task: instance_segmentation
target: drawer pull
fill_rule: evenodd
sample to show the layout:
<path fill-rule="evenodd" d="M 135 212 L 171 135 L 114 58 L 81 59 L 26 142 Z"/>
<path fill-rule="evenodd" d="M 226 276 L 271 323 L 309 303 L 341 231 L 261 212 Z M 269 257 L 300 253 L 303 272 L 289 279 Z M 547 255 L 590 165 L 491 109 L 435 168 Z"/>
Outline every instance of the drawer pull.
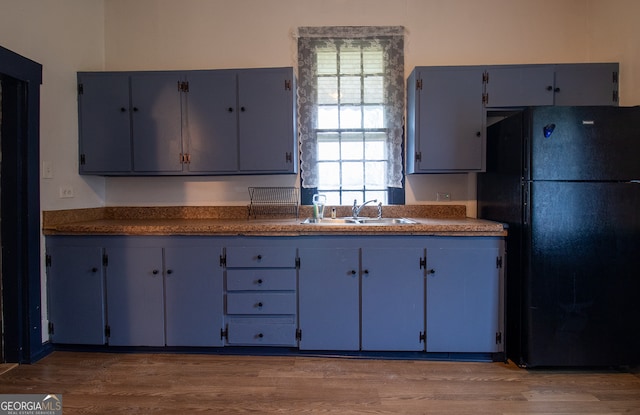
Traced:
<path fill-rule="evenodd" d="M 256 282 L 257 285 L 261 285 L 263 284 L 263 280 L 262 279 L 258 279 Z"/>
<path fill-rule="evenodd" d="M 257 308 L 261 308 L 263 307 L 263 303 L 262 302 L 258 302 L 256 305 Z"/>
<path fill-rule="evenodd" d="M 264 337 L 263 333 L 258 333 L 257 337 L 259 338 L 263 338 Z"/>
<path fill-rule="evenodd" d="M 259 262 L 262 258 L 262 255 L 260 254 L 258 256 L 257 254 L 257 259 Z"/>

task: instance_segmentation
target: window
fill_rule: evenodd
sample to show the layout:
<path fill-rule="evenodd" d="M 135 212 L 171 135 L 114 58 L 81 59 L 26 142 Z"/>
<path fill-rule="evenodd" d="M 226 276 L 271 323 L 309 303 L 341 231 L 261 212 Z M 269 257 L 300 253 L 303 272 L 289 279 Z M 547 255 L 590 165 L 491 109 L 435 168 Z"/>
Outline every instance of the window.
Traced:
<path fill-rule="evenodd" d="M 361 203 L 375 198 L 385 204 L 404 203 L 402 161 L 404 94 L 403 27 L 308 27 L 299 29 L 298 40 L 299 129 L 301 144 L 301 174 L 303 193 L 303 204 L 308 204 L 312 193 L 325 193 L 329 205 L 352 204 L 354 199 Z"/>

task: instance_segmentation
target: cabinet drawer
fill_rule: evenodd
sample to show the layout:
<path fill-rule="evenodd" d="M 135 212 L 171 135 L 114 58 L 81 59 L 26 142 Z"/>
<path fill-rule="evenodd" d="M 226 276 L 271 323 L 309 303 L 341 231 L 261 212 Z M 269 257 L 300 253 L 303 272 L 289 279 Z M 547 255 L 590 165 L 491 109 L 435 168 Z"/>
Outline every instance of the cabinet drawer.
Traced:
<path fill-rule="evenodd" d="M 227 314 L 242 314 L 257 315 L 280 314 L 296 314 L 296 297 L 295 293 L 284 293 L 262 292 L 253 293 L 241 292 L 227 293 Z"/>
<path fill-rule="evenodd" d="M 262 319 L 250 318 L 246 319 L 240 318 L 233 318 L 228 321 L 227 343 L 233 345 L 254 345 L 277 346 L 296 346 L 296 325 L 293 318 L 282 318 Z"/>
<path fill-rule="evenodd" d="M 227 290 L 232 291 L 249 291 L 253 290 L 257 291 L 270 290 L 283 291 L 287 290 L 296 291 L 296 269 L 235 269 L 227 271 Z"/>
<path fill-rule="evenodd" d="M 265 268 L 274 267 L 295 268 L 296 249 L 293 247 L 280 247 L 266 246 L 264 247 L 230 247 L 226 248 L 226 265 L 228 268 L 241 267 L 258 267 Z"/>

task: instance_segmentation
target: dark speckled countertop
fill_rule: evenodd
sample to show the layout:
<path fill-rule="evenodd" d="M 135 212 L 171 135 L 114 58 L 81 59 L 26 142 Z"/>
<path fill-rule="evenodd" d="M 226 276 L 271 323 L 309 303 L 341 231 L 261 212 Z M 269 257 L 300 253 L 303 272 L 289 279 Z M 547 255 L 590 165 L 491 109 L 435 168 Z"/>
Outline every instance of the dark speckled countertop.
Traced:
<path fill-rule="evenodd" d="M 267 236 L 332 235 L 439 235 L 462 236 L 506 236 L 506 231 L 501 223 L 466 217 L 465 205 L 402 205 L 402 206 L 383 206 L 383 217 L 403 217 L 415 220 L 417 224 L 396 224 L 392 225 L 376 224 L 366 225 L 332 224 L 327 220 L 319 224 L 301 224 L 304 219 L 311 216 L 311 206 L 300 206 L 298 217 L 269 217 L 249 218 L 247 206 L 175 207 L 112 207 L 51 211 L 43 211 L 43 231 L 45 235 L 218 235 L 223 236 L 244 235 Z M 376 217 L 377 207 L 366 206 L 360 216 Z M 350 216 L 349 206 L 337 206 L 337 217 Z M 332 211 L 329 205 L 325 210 L 325 217 Z"/>

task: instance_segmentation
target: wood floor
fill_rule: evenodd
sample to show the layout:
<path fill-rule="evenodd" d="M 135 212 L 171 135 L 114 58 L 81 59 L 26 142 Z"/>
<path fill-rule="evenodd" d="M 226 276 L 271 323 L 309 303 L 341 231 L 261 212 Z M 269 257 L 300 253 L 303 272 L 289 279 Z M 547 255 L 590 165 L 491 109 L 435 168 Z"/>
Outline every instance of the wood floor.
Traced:
<path fill-rule="evenodd" d="M 33 365 L 20 365 L 0 375 L 0 393 L 59 393 L 63 395 L 64 414 L 178 414 L 202 413 L 223 414 L 451 414 L 457 415 L 576 414 L 640 414 L 640 377 L 637 373 L 615 370 L 523 370 L 511 364 L 303 357 L 194 355 L 190 354 L 136 354 L 55 352 Z"/>

